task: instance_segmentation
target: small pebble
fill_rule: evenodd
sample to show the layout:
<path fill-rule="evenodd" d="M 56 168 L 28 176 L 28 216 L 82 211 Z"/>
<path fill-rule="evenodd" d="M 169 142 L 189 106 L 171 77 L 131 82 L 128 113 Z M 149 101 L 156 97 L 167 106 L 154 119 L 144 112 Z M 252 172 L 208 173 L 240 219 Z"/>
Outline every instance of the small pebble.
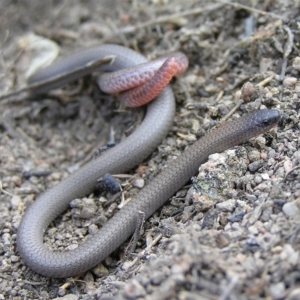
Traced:
<path fill-rule="evenodd" d="M 88 228 L 88 233 L 90 234 L 94 234 L 98 232 L 99 230 L 98 226 L 94 224 L 91 224 Z"/>
<path fill-rule="evenodd" d="M 246 198 L 249 202 L 253 203 L 251 202 L 255 202 L 257 198 L 256 195 L 250 194 L 246 194 Z"/>
<path fill-rule="evenodd" d="M 128 285 L 127 284 L 124 290 L 125 296 L 130 299 L 134 299 L 140 297 L 144 297 L 146 294 L 146 292 L 144 288 L 137 280 L 133 279 Z"/>
<path fill-rule="evenodd" d="M 293 77 L 286 77 L 283 81 L 283 85 L 286 87 L 291 87 L 295 86 L 297 82 L 297 78 Z"/>
<path fill-rule="evenodd" d="M 298 56 L 294 58 L 292 67 L 298 71 L 300 71 L 300 57 Z"/>
<path fill-rule="evenodd" d="M 216 204 L 216 207 L 220 210 L 224 212 L 231 212 L 235 209 L 236 205 L 236 200 L 232 199 Z"/>
<path fill-rule="evenodd" d="M 152 284 L 156 285 L 160 285 L 158 284 L 162 283 L 166 276 L 167 275 L 162 272 L 158 271 L 157 271 L 153 273 L 151 277 L 151 280 Z"/>
<path fill-rule="evenodd" d="M 216 242 L 219 248 L 223 248 L 229 245 L 230 243 L 230 237 L 225 233 L 221 233 L 223 234 L 219 234 L 216 238 Z"/>
<path fill-rule="evenodd" d="M 140 189 L 144 187 L 145 183 L 144 179 L 140 178 L 138 178 L 134 180 L 132 184 L 134 188 L 135 187 Z"/>
<path fill-rule="evenodd" d="M 62 174 L 58 172 L 54 172 L 49 176 L 48 180 L 59 181 L 61 180 Z"/>
<path fill-rule="evenodd" d="M 256 138 L 255 141 L 257 143 L 260 148 L 264 148 L 266 144 L 266 139 L 262 136 L 260 136 Z"/>
<path fill-rule="evenodd" d="M 260 152 L 257 150 L 255 149 L 253 150 L 248 153 L 248 157 L 251 162 L 254 162 L 259 160 L 260 158 Z"/>
<path fill-rule="evenodd" d="M 10 256 L 11 262 L 15 262 L 13 263 L 20 261 L 20 257 L 15 255 L 11 255 L 13 256 Z"/>
<path fill-rule="evenodd" d="M 3 234 L 2 235 L 2 240 L 4 244 L 5 245 L 7 246 L 11 245 L 11 235 L 9 233 L 5 233 Z"/>
<path fill-rule="evenodd" d="M 244 104 L 245 103 L 252 101 L 256 97 L 257 93 L 253 84 L 249 82 L 246 82 L 242 87 L 241 92 L 241 96 L 243 100 Z"/>
<path fill-rule="evenodd" d="M 66 249 L 66 250 L 71 251 L 77 248 L 78 248 L 78 244 L 71 244 L 67 246 Z"/>
<path fill-rule="evenodd" d="M 234 223 L 235 222 L 240 222 L 243 218 L 245 214 L 245 211 L 239 211 L 227 217 L 227 221 Z"/>
<path fill-rule="evenodd" d="M 283 249 L 283 250 L 280 255 L 281 260 L 288 263 L 293 266 L 296 266 L 299 260 L 299 252 L 294 250 L 294 249 L 291 244 L 284 244 Z"/>
<path fill-rule="evenodd" d="M 20 197 L 16 195 L 14 195 L 11 199 L 10 201 L 12 209 L 17 209 L 20 205 L 22 202 L 21 197 Z"/>
<path fill-rule="evenodd" d="M 236 102 L 240 100 L 242 96 L 242 94 L 241 90 L 237 90 L 239 91 L 236 91 L 234 95 L 234 99 Z"/>
<path fill-rule="evenodd" d="M 79 199 L 75 199 L 70 202 L 70 207 L 73 208 L 81 208 L 83 205 L 82 201 Z"/>
<path fill-rule="evenodd" d="M 257 184 L 260 184 L 263 180 L 261 176 L 260 175 L 256 175 L 254 178 L 254 182 Z"/>
<path fill-rule="evenodd" d="M 300 217 L 299 200 L 297 201 L 296 199 L 296 201 L 285 203 L 282 208 L 283 212 L 288 216 L 291 217 L 298 218 Z"/>
<path fill-rule="evenodd" d="M 283 295 L 284 295 L 285 287 L 284 283 L 282 282 L 281 282 L 274 284 L 270 285 L 270 293 L 272 297 L 272 299 L 277 300 L 282 299 Z"/>
<path fill-rule="evenodd" d="M 219 92 L 219 87 L 217 85 L 213 84 L 208 84 L 206 85 L 205 86 L 205 91 L 210 94 L 214 94 Z"/>
<path fill-rule="evenodd" d="M 269 180 L 270 178 L 269 174 L 267 173 L 264 173 L 260 174 L 260 175 L 263 180 Z"/>
<path fill-rule="evenodd" d="M 294 88 L 295 93 L 299 93 L 300 91 L 300 82 L 298 81 Z"/>
<path fill-rule="evenodd" d="M 94 277 L 91 272 L 87 272 L 84 277 L 84 279 L 83 277 L 84 282 L 88 283 L 89 282 L 94 282 Z"/>
<path fill-rule="evenodd" d="M 84 198 L 82 201 L 84 206 L 95 206 L 95 202 L 93 198 Z"/>
<path fill-rule="evenodd" d="M 95 206 L 86 206 L 88 207 L 83 207 L 80 213 L 80 217 L 84 219 L 90 219 L 95 213 L 97 209 Z"/>
<path fill-rule="evenodd" d="M 13 176 L 12 175 L 11 180 L 15 185 L 15 186 L 20 187 L 22 183 L 22 180 L 20 176 L 15 176 L 17 175 Z"/>
<path fill-rule="evenodd" d="M 260 169 L 263 165 L 263 160 L 260 160 L 256 161 L 252 163 L 250 163 L 248 167 L 251 172 L 255 172 Z"/>
<path fill-rule="evenodd" d="M 272 158 L 276 156 L 276 151 L 273 149 L 271 149 L 268 153 L 268 157 Z"/>
<path fill-rule="evenodd" d="M 92 270 L 93 273 L 98 277 L 100 277 L 107 276 L 109 273 L 108 269 L 101 263 L 99 264 L 95 267 Z"/>
<path fill-rule="evenodd" d="M 102 203 L 106 203 L 108 201 L 106 197 L 101 196 L 99 199 L 99 202 Z"/>

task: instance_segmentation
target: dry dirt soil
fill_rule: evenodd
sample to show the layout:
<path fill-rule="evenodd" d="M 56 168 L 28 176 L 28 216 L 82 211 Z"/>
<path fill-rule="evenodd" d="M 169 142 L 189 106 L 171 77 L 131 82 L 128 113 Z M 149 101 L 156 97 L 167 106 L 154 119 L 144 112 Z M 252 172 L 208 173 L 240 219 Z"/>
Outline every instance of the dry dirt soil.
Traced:
<path fill-rule="evenodd" d="M 121 109 L 115 98 L 102 93 L 94 82 L 94 75 L 42 96 L 18 95 L 0 99 L 0 299 L 254 299 L 300 299 L 300 150 L 299 126 L 300 62 L 300 4 L 299 0 L 230 1 L 174 0 L 112 0 L 16 1 L 2 0 L 0 5 L 0 92 L 2 96 L 26 86 L 26 78 L 35 68 L 36 58 L 47 49 L 47 60 L 59 49 L 61 57 L 81 48 L 104 43 L 115 43 L 134 49 L 150 59 L 172 51 L 182 51 L 189 59 L 189 69 L 171 82 L 176 99 L 176 116 L 172 127 L 160 146 L 144 162 L 136 161 L 137 167 L 119 178 L 124 191 L 123 196 L 127 201 L 137 193 L 143 184 L 157 175 L 162 168 L 213 127 L 227 119 L 235 119 L 249 112 L 264 108 L 278 109 L 282 116 L 280 124 L 270 131 L 239 146 L 212 157 L 200 168 L 200 172 L 145 223 L 133 254 L 124 257 L 129 241 L 92 270 L 73 278 L 59 279 L 43 277 L 27 267 L 20 257 L 16 246 L 17 228 L 26 209 L 42 192 L 49 189 L 93 158 L 95 151 L 113 139 L 117 144 L 138 125 L 143 115 L 143 110 Z M 45 234 L 44 242 L 53 250 L 66 251 L 75 247 L 88 235 L 97 231 L 118 209 L 121 198 L 110 201 L 111 195 L 98 193 L 77 200 L 65 213 L 52 222 Z M 40 40 L 46 41 L 46 46 L 38 47 Z"/>

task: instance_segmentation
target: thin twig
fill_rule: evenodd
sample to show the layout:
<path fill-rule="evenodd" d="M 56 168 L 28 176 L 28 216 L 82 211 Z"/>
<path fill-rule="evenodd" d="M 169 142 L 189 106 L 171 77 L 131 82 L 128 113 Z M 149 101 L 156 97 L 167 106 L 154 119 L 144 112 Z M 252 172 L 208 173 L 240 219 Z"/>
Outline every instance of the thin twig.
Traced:
<path fill-rule="evenodd" d="M 270 17 L 282 20 L 284 20 L 284 17 L 281 16 L 276 14 L 264 11 L 251 7 L 234 2 L 229 2 L 225 0 L 215 0 L 218 2 L 223 4 L 232 6 L 236 8 L 243 9 L 249 11 L 253 13 L 257 13 L 266 16 L 270 16 Z"/>
<path fill-rule="evenodd" d="M 272 75 L 268 77 L 263 80 L 257 84 L 256 83 L 256 87 L 261 88 L 265 86 L 269 83 L 274 79 L 275 75 Z"/>
<path fill-rule="evenodd" d="M 138 213 L 136 216 L 136 225 L 135 230 L 133 234 L 130 242 L 125 252 L 124 258 L 123 260 L 127 258 L 135 250 L 138 239 L 140 237 L 141 229 L 144 223 L 145 219 L 145 213 L 141 211 L 138 211 Z"/>
<path fill-rule="evenodd" d="M 286 70 L 288 59 L 289 56 L 292 51 L 294 43 L 294 35 L 291 30 L 288 26 L 283 26 L 283 29 L 287 32 L 287 36 L 288 36 L 286 44 L 285 44 L 283 56 L 282 67 L 281 73 L 279 77 L 280 82 L 281 81 L 284 79 L 286 72 Z"/>
<path fill-rule="evenodd" d="M 2 181 L 0 179 L 0 192 L 2 192 L 4 194 L 8 195 L 12 197 L 15 195 L 11 193 L 4 190 L 2 185 Z"/>
<path fill-rule="evenodd" d="M 243 102 L 244 101 L 239 100 L 232 110 L 220 121 L 221 122 L 219 123 L 224 122 L 230 118 L 237 110 L 241 105 Z"/>
<path fill-rule="evenodd" d="M 288 171 L 285 176 L 283 181 L 286 182 L 287 179 L 290 174 L 294 171 L 300 169 L 300 165 L 297 166 Z"/>
<path fill-rule="evenodd" d="M 202 14 L 202 13 L 211 11 L 216 10 L 222 7 L 224 5 L 222 4 L 212 4 L 214 5 L 209 5 L 205 7 L 200 8 L 196 8 L 179 13 L 163 16 L 154 19 L 149 21 L 145 22 L 132 26 L 127 26 L 123 28 L 119 29 L 112 34 L 102 40 L 102 42 L 105 42 L 110 40 L 114 37 L 123 34 L 132 33 L 140 29 L 148 27 L 159 24 L 171 22 L 175 22 L 176 19 L 178 19 L 189 16 L 194 15 Z"/>
<path fill-rule="evenodd" d="M 235 276 L 232 276 L 230 281 L 229 283 L 224 290 L 222 294 L 219 298 L 219 300 L 224 300 L 229 299 L 231 294 L 232 294 L 232 292 L 238 283 L 239 281 L 239 277 L 237 275 L 233 275 Z"/>
<path fill-rule="evenodd" d="M 163 237 L 163 234 L 162 233 L 158 234 L 155 238 L 146 248 L 136 255 L 135 259 L 130 263 L 132 269 L 133 267 L 140 259 L 142 257 L 147 253 L 149 252 L 151 248 L 157 244 L 159 240 Z M 123 263 L 122 261 L 121 263 Z"/>

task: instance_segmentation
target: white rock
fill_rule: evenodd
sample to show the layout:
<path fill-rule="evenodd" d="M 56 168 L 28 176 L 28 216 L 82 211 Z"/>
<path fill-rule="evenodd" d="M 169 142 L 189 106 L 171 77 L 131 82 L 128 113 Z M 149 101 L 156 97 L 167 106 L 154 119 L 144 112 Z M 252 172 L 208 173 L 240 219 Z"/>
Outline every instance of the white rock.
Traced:
<path fill-rule="evenodd" d="M 284 204 L 282 208 L 283 211 L 287 216 L 295 218 L 299 218 L 300 216 L 300 210 L 297 204 L 298 201 L 293 201 L 295 202 L 289 202 Z"/>

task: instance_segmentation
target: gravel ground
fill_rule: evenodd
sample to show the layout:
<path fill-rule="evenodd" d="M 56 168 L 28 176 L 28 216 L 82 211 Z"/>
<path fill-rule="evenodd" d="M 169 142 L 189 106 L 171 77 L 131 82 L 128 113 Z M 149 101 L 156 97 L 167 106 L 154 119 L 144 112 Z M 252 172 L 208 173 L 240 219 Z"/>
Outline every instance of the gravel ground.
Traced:
<path fill-rule="evenodd" d="M 141 121 L 143 110 L 120 110 L 118 103 L 98 90 L 91 77 L 42 97 L 14 97 L 0 100 L 0 164 L 1 168 L 0 219 L 0 299 L 262 299 L 300 299 L 300 241 L 298 233 L 300 229 L 299 134 L 300 53 L 299 44 L 299 1 L 251 1 L 252 8 L 248 1 L 229 2 L 183 1 L 119 1 L 115 0 L 95 1 L 13 1 L 3 0 L 0 4 L 0 95 L 26 86 L 26 78 L 35 68 L 35 58 L 47 51 L 46 60 L 57 55 L 58 51 L 63 55 L 81 47 L 109 42 L 128 46 L 146 55 L 149 59 L 171 51 L 182 51 L 189 57 L 190 65 L 188 71 L 171 82 L 178 104 L 173 127 L 160 147 L 145 162 L 137 162 L 138 168 L 121 177 L 120 182 L 125 190 L 124 197 L 129 199 L 168 162 L 219 122 L 265 107 L 278 109 L 283 115 L 278 127 L 242 145 L 210 157 L 209 161 L 200 167 L 199 175 L 167 202 L 165 206 L 145 222 L 137 247 L 130 257 L 123 258 L 128 245 L 124 245 L 98 266 L 81 276 L 59 280 L 41 276 L 30 270 L 19 257 L 16 247 L 16 232 L 25 209 L 41 193 L 60 181 L 93 157 L 95 151 L 112 139 L 118 143 Z M 93 194 L 72 202 L 68 211 L 54 221 L 45 234 L 45 241 L 52 250 L 72 250 L 89 234 L 96 232 L 117 210 L 118 202 L 109 202 L 110 195 Z M 133 175 L 137 175 L 140 180 L 132 181 Z"/>

